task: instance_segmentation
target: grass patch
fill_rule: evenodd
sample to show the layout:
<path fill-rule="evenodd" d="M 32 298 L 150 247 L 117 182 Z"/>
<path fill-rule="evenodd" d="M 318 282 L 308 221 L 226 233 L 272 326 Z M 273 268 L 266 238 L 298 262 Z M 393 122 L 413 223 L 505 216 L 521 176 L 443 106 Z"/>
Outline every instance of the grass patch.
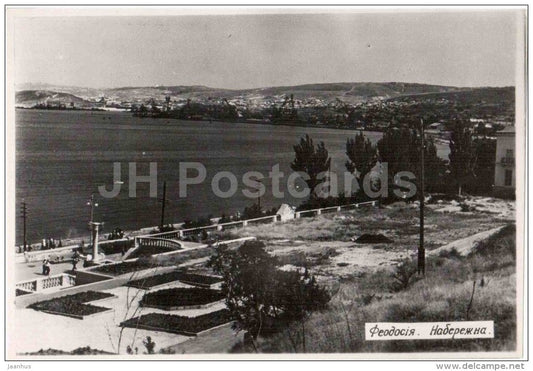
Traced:
<path fill-rule="evenodd" d="M 164 253 L 168 252 L 182 250 L 180 249 L 174 249 L 162 247 L 154 246 L 145 246 L 140 248 L 139 248 L 131 253 L 131 254 L 126 258 L 131 259 L 142 257 L 149 257 L 152 255 Z"/>
<path fill-rule="evenodd" d="M 220 300 L 224 298 L 223 294 L 217 290 L 198 288 L 171 288 L 153 292 L 149 292 L 144 295 L 140 303 L 143 306 L 155 307 L 170 310 L 176 307 L 197 306 L 208 304 Z"/>
<path fill-rule="evenodd" d="M 196 317 L 189 317 L 156 313 L 152 313 L 129 319 L 121 323 L 120 326 L 125 327 L 167 332 L 189 336 L 194 336 L 201 332 L 220 325 L 230 322 L 232 319 L 230 313 L 227 309 L 220 310 Z"/>
<path fill-rule="evenodd" d="M 452 253 L 427 259 L 425 278 L 417 277 L 400 291 L 395 292 L 394 269 L 384 269 L 342 282 L 339 290 L 325 311 L 312 313 L 303 326 L 299 322 L 290 324 L 272 336 L 262 338 L 258 344 L 260 352 L 303 352 L 305 342 L 305 351 L 318 353 L 329 352 L 460 352 L 513 351 L 516 347 L 516 265 L 514 249 L 516 242 L 516 229 L 511 225 L 479 245 L 471 255 L 464 257 Z M 364 338 L 364 327 L 366 322 L 441 322 L 466 320 L 475 321 L 493 320 L 495 324 L 495 335 L 493 339 L 471 339 L 368 342 Z M 475 281 L 476 286 L 471 307 L 472 288 Z M 251 350 L 237 347 L 234 351 Z"/>
<path fill-rule="evenodd" d="M 231 232 L 240 237 L 254 236 L 265 241 L 274 240 L 333 241 L 343 241 L 348 242 L 365 234 L 383 234 L 394 241 L 393 248 L 402 248 L 416 244 L 418 240 L 419 226 L 419 210 L 415 208 L 370 208 L 343 211 L 339 213 L 324 214 L 311 218 L 296 219 L 289 222 L 264 225 L 249 225 L 245 228 L 238 228 Z M 465 215 L 461 213 L 443 213 L 427 208 L 425 213 L 426 233 L 426 246 L 428 250 L 474 234 L 494 228 L 497 223 L 503 223 L 502 219 L 490 214 L 482 213 L 475 213 L 471 215 Z M 438 226 L 446 226 L 446 228 L 438 228 Z"/>
<path fill-rule="evenodd" d="M 118 276 L 123 274 L 135 272 L 141 270 L 148 269 L 154 267 L 154 263 L 147 259 L 139 259 L 135 261 L 129 261 L 116 264 L 106 264 L 95 267 L 90 269 L 91 272 L 96 272 L 100 273 L 114 276 Z"/>
<path fill-rule="evenodd" d="M 60 297 L 35 303 L 28 306 L 28 307 L 36 310 L 74 317 L 81 317 L 109 310 L 109 308 L 99 307 L 85 303 L 114 296 L 108 293 L 91 291 L 81 293 Z"/>
<path fill-rule="evenodd" d="M 29 294 L 33 293 L 32 292 L 24 291 L 26 290 L 16 289 L 16 296 L 21 296 Z"/>
<path fill-rule="evenodd" d="M 148 289 L 152 287 L 176 281 L 180 281 L 186 283 L 197 286 L 208 287 L 211 285 L 222 281 L 222 277 L 209 276 L 177 271 L 167 273 L 153 276 L 128 282 L 128 283 L 125 285 L 142 289 Z"/>
<path fill-rule="evenodd" d="M 101 350 L 91 348 L 90 346 L 80 347 L 75 349 L 71 351 L 64 351 L 51 348 L 45 350 L 41 349 L 39 351 L 26 353 L 23 355 L 51 356 L 60 355 L 110 355 L 114 353 L 112 353 Z"/>
<path fill-rule="evenodd" d="M 165 255 L 149 258 L 153 265 L 160 266 L 170 266 L 174 265 L 178 266 L 182 264 L 187 263 L 193 260 L 199 259 L 206 258 L 210 256 L 217 250 L 213 247 L 207 247 L 191 250 L 183 250 L 182 252 L 170 255 Z"/>
<path fill-rule="evenodd" d="M 124 252 L 124 253 L 129 249 L 134 246 L 134 239 L 129 240 L 107 241 L 99 242 L 99 249 L 105 253 L 103 254 L 109 255 L 116 254 Z M 90 252 L 89 250 L 93 251 L 87 247 L 87 251 Z"/>

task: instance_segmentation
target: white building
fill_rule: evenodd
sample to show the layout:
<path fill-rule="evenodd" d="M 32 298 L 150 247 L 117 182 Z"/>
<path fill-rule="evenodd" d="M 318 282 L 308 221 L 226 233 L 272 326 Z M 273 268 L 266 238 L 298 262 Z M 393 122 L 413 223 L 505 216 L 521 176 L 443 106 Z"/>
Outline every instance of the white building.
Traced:
<path fill-rule="evenodd" d="M 515 126 L 510 126 L 496 133 L 497 141 L 495 167 L 494 193 L 496 196 L 507 197 L 515 197 L 515 183 L 516 179 L 515 162 Z"/>

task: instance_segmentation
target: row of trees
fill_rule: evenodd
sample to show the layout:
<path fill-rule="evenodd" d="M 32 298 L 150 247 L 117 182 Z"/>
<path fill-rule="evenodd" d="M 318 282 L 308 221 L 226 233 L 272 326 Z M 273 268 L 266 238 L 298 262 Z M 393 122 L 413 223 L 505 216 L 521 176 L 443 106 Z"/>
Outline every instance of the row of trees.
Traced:
<path fill-rule="evenodd" d="M 424 150 L 424 167 L 425 191 L 460 194 L 464 191 L 481 194 L 489 192 L 493 183 L 496 141 L 486 138 L 474 140 L 469 125 L 463 120 L 455 120 L 451 137 L 449 162 L 438 156 L 436 145 L 431 138 L 422 140 L 419 130 L 407 127 L 397 127 L 389 128 L 375 145 L 361 132 L 352 138 L 348 138 L 346 144 L 346 169 L 356 177 L 359 187 L 359 194 L 363 187 L 363 180 L 367 174 L 379 179 L 379 173 L 385 171 L 381 164 L 387 163 L 387 177 L 389 190 L 399 186 L 395 182 L 395 175 L 401 172 L 409 172 L 415 175 L 416 179 L 420 179 L 421 163 L 421 150 Z M 309 203 L 316 202 L 321 184 L 329 180 L 327 175 L 331 166 L 331 159 L 324 143 L 320 142 L 316 146 L 311 138 L 306 134 L 294 148 L 295 158 L 291 165 L 292 170 L 307 173 L 306 183 L 311 191 Z M 372 186 L 380 187 L 379 180 Z M 354 195 L 341 195 L 346 198 Z"/>

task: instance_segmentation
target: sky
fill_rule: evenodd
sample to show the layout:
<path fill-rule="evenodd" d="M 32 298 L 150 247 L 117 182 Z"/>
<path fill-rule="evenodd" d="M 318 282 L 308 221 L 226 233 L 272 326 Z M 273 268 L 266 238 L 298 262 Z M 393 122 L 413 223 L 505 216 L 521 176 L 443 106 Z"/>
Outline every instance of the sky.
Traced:
<path fill-rule="evenodd" d="M 520 31 L 517 10 L 428 10 L 419 11 L 352 11 L 317 14 L 293 14 L 280 10 L 278 14 L 145 16 L 78 16 L 50 17 L 18 15 L 14 20 L 13 37 L 14 75 L 16 84 L 41 83 L 98 88 L 165 85 L 203 85 L 218 88 L 236 89 L 334 82 L 413 82 L 454 86 L 515 86 L 517 54 L 517 37 Z"/>

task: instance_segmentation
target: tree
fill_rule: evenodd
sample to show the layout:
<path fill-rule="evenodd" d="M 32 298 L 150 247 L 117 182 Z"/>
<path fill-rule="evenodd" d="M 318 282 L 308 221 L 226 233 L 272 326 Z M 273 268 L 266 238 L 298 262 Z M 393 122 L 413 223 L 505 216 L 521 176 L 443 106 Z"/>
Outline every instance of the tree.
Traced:
<path fill-rule="evenodd" d="M 469 192 L 483 193 L 491 191 L 494 180 L 496 149 L 496 141 L 492 139 L 484 138 L 475 140 L 473 142 L 476 160 L 474 169 L 475 179 L 468 187 Z"/>
<path fill-rule="evenodd" d="M 319 287 L 314 277 L 306 270 L 303 274 L 299 272 L 285 272 L 277 269 L 277 260 L 266 252 L 264 243 L 257 241 L 247 241 L 237 249 L 231 249 L 226 246 L 219 247 L 207 265 L 223 277 L 222 291 L 226 297 L 226 306 L 237 321 L 233 329 L 248 331 L 252 340 L 256 340 L 262 332 L 274 319 L 303 320 L 311 310 L 324 308 L 330 299 L 329 295 L 325 289 Z"/>
<path fill-rule="evenodd" d="M 327 180 L 327 176 L 319 177 L 330 169 L 331 159 L 326 148 L 325 147 L 324 142 L 320 142 L 315 148 L 313 141 L 307 134 L 305 138 L 301 138 L 299 144 L 294 146 L 295 158 L 291 164 L 291 169 L 298 172 L 305 172 L 309 177 L 306 182 L 310 191 L 310 198 L 316 197 L 317 186 Z"/>
<path fill-rule="evenodd" d="M 318 286 L 315 279 L 306 268 L 303 275 L 298 271 L 277 271 L 275 303 L 275 310 L 280 310 L 284 319 L 291 321 L 299 321 L 301 331 L 302 347 L 302 351 L 306 353 L 306 336 L 305 323 L 311 312 L 315 310 L 324 309 L 331 298 L 326 289 Z M 286 326 L 288 332 L 290 326 Z"/>
<path fill-rule="evenodd" d="M 398 172 L 405 171 L 412 172 L 418 179 L 420 175 L 420 158 L 421 138 L 417 130 L 406 128 L 398 128 L 394 127 L 387 130 L 377 144 L 379 155 L 379 161 L 388 163 L 388 179 L 390 188 L 394 186 L 394 177 Z M 429 190 L 434 190 L 442 186 L 442 181 L 445 171 L 444 161 L 438 156 L 436 147 L 432 139 L 425 139 L 424 148 L 424 152 L 425 164 L 424 168 L 425 182 L 425 188 Z"/>
<path fill-rule="evenodd" d="M 263 212 L 260 206 L 256 203 L 255 203 L 250 206 L 245 208 L 242 215 L 242 219 L 251 219 L 258 218 L 263 216 Z"/>
<path fill-rule="evenodd" d="M 265 245 L 261 242 L 255 241 L 247 241 L 237 249 L 233 250 L 226 246 L 219 247 L 216 254 L 212 256 L 207 265 L 223 277 L 222 291 L 226 298 L 226 305 L 237 321 L 233 329 L 238 330 L 247 330 L 255 341 L 260 334 L 265 320 L 273 311 L 273 290 L 275 286 L 275 278 L 273 274 L 275 270 L 275 259 L 264 250 Z"/>
<path fill-rule="evenodd" d="M 450 153 L 449 155 L 451 175 L 455 181 L 458 189 L 458 194 L 461 195 L 463 187 L 475 174 L 475 153 L 472 141 L 472 135 L 466 122 L 456 118 L 450 140 Z"/>
<path fill-rule="evenodd" d="M 292 320 L 305 318 L 309 312 L 316 310 L 324 309 L 329 301 L 330 297 L 327 291 L 323 288 L 318 286 L 315 277 L 310 274 L 306 267 L 303 274 L 297 271 L 277 271 L 276 276 L 277 285 L 275 286 L 278 293 L 275 298 L 275 308 L 283 313 L 284 318 Z"/>
<path fill-rule="evenodd" d="M 444 185 L 443 181 L 446 173 L 446 161 L 439 157 L 437 153 L 437 149 L 432 138 L 426 139 L 425 146 L 424 161 L 424 177 L 425 189 L 431 192 L 438 192 L 443 190 Z"/>
<path fill-rule="evenodd" d="M 363 180 L 366 174 L 370 172 L 375 165 L 377 160 L 376 155 L 376 147 L 371 143 L 369 139 L 365 137 L 362 131 L 353 138 L 348 138 L 346 145 L 346 153 L 348 157 L 348 160 L 345 164 L 347 170 L 351 173 L 357 172 L 356 177 L 358 180 L 359 190 L 363 189 Z"/>

